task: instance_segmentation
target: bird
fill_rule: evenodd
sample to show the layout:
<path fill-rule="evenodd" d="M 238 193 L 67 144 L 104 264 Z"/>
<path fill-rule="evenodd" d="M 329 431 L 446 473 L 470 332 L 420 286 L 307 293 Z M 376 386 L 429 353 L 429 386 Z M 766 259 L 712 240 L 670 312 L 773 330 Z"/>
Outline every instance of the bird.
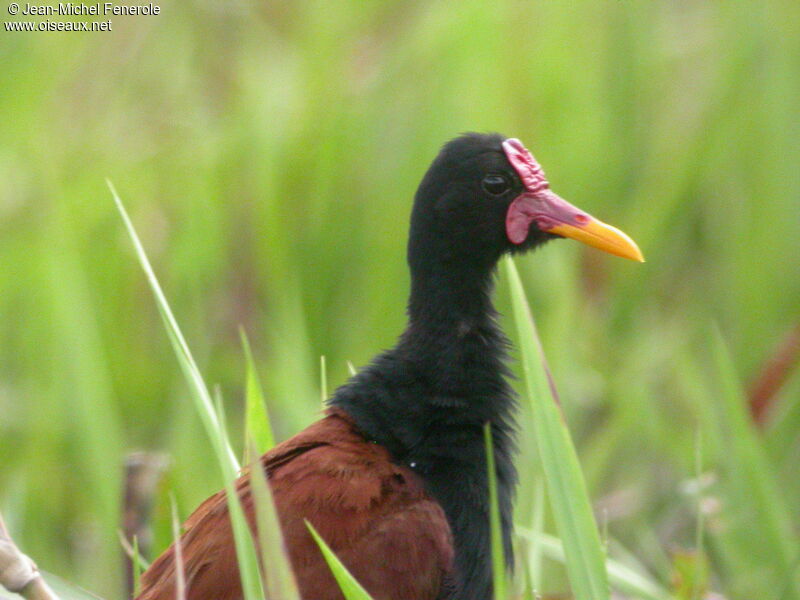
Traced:
<path fill-rule="evenodd" d="M 330 395 L 322 418 L 269 451 L 259 459 L 272 491 L 288 556 L 303 600 L 341 600 L 343 596 L 304 522 L 309 521 L 374 600 L 489 600 L 493 595 L 489 515 L 489 498 L 484 425 L 489 424 L 493 440 L 502 541 L 508 569 L 513 563 L 511 512 L 517 478 L 515 467 L 515 395 L 509 382 L 508 351 L 510 344 L 500 328 L 492 297 L 496 266 L 502 256 L 530 251 L 554 239 L 571 238 L 623 258 L 644 261 L 638 246 L 625 233 L 590 216 L 553 192 L 539 163 L 520 140 L 493 133 L 464 133 L 444 145 L 423 177 L 413 198 L 406 255 L 411 277 L 406 326 L 393 347 L 382 352 Z M 223 490 L 206 500 L 186 521 L 180 540 L 187 599 L 240 600 L 242 594 L 225 494 Z M 174 543 L 142 574 L 140 600 L 170 600 L 175 597 L 176 575 Z M 248 473 L 236 480 L 236 488 L 251 526 L 256 527 Z"/>

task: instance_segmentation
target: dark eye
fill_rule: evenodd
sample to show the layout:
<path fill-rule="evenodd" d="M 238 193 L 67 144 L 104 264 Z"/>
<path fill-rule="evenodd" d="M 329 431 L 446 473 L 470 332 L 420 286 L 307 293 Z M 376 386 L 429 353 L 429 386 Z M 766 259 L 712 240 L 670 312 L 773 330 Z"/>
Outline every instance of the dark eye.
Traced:
<path fill-rule="evenodd" d="M 506 192 L 510 187 L 508 179 L 504 176 L 500 174 L 494 174 L 488 175 L 482 180 L 482 186 L 485 191 L 493 195 L 500 195 Z"/>

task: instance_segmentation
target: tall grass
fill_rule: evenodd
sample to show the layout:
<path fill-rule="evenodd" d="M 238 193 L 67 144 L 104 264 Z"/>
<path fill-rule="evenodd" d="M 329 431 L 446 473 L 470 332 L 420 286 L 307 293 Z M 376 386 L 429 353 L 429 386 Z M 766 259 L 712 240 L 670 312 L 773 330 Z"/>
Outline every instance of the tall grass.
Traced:
<path fill-rule="evenodd" d="M 558 394 L 548 366 L 518 272 L 511 258 L 506 258 L 505 271 L 510 283 L 513 310 L 520 342 L 526 394 L 533 413 L 534 429 L 551 507 L 560 537 L 563 541 L 570 582 L 576 600 L 606 600 L 610 597 L 603 549 L 575 449 L 561 409 Z"/>
<path fill-rule="evenodd" d="M 258 564 L 256 549 L 234 481 L 241 473 L 240 465 L 234 455 L 228 436 L 221 395 L 217 394 L 214 402 L 179 326 L 159 283 L 137 233 L 113 185 L 108 181 L 109 188 L 136 250 L 139 261 L 146 275 L 180 366 L 186 378 L 196 410 L 204 424 L 207 438 L 214 449 L 228 503 L 228 509 L 241 579 L 242 590 L 245 600 L 264 600 L 265 596 Z M 186 577 L 183 571 L 183 558 L 180 541 L 180 523 L 177 516 L 177 510 L 173 501 L 172 518 L 176 568 L 176 598 L 185 598 L 187 589 Z M 275 532 L 279 539 L 281 533 Z"/>
<path fill-rule="evenodd" d="M 792 598 L 794 584 L 770 557 L 795 561 L 800 500 L 800 377 L 789 379 L 763 432 L 745 430 L 746 449 L 729 431 L 731 409 L 743 400 L 721 391 L 707 323 L 719 322 L 737 384 L 748 383 L 773 345 L 797 322 L 800 291 L 800 223 L 794 218 L 800 186 L 797 103 L 800 72 L 799 5 L 788 0 L 735 3 L 617 3 L 585 0 L 575 3 L 404 3 L 187 3 L 151 19 L 118 20 L 111 35 L 9 34 L 0 37 L 0 111 L 10 117 L 0 122 L 0 470 L 0 505 L 19 544 L 44 567 L 109 597 L 119 597 L 121 581 L 117 538 L 123 452 L 136 447 L 168 450 L 175 465 L 156 500 L 155 547 L 171 541 L 168 489 L 184 515 L 219 486 L 213 454 L 177 369 L 157 311 L 104 189 L 104 177 L 114 179 L 125 198 L 203 373 L 226 392 L 235 456 L 243 455 L 244 390 L 239 326 L 249 333 L 276 439 L 282 440 L 319 416 L 319 356 L 325 355 L 330 390 L 347 378 L 347 360 L 361 366 L 401 330 L 408 280 L 403 258 L 408 212 L 415 185 L 441 143 L 463 130 L 497 130 L 519 137 L 534 150 L 558 193 L 635 237 L 649 261 L 636 269 L 564 241 L 517 262 L 564 405 L 589 493 L 614 559 L 643 566 L 663 588 L 671 587 L 674 550 L 694 550 L 698 502 L 702 507 L 711 587 L 729 598 Z M 521 438 L 523 486 L 518 497 L 518 521 L 527 524 L 539 470 L 534 437 Z M 567 590 L 566 570 L 545 557 L 538 590 Z M 695 486 L 695 431 L 703 438 L 703 480 Z M 510 315 L 508 292 L 500 287 L 499 309 Z M 543 530 L 554 534 L 553 514 L 547 510 Z M 532 431 L 529 408 L 522 406 L 525 431 Z"/>

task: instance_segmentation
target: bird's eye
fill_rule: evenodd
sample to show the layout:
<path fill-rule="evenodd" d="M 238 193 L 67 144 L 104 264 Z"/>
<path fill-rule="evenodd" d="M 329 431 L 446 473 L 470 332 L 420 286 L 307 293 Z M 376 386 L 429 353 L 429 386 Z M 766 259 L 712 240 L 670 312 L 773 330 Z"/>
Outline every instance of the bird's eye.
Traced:
<path fill-rule="evenodd" d="M 500 195 L 506 192 L 510 188 L 510 184 L 507 178 L 500 174 L 494 174 L 488 175 L 482 180 L 482 186 L 485 191 L 493 195 Z"/>

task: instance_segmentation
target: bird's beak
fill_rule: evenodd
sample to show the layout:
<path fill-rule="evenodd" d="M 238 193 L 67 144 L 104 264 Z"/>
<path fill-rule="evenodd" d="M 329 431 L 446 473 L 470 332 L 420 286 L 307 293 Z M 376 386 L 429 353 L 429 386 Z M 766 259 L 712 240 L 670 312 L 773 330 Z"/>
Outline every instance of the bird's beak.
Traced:
<path fill-rule="evenodd" d="M 594 218 L 570 204 L 551 191 L 543 170 L 533 156 L 518 139 L 510 138 L 503 142 L 502 147 L 510 163 L 517 172 L 526 190 L 511 202 L 506 217 L 506 229 L 508 240 L 515 244 L 521 244 L 527 239 L 531 224 L 535 223 L 541 231 L 574 239 L 612 254 L 644 263 L 643 255 L 634 241 L 623 232 Z"/>
<path fill-rule="evenodd" d="M 506 220 L 507 235 L 512 243 L 521 244 L 527 237 L 529 228 L 532 222 L 542 231 L 564 237 L 571 238 L 614 255 L 644 263 L 643 256 L 636 243 L 626 234 L 613 226 L 603 223 L 572 205 L 548 189 L 542 189 L 534 193 L 525 192 L 514 200 L 508 210 Z"/>

